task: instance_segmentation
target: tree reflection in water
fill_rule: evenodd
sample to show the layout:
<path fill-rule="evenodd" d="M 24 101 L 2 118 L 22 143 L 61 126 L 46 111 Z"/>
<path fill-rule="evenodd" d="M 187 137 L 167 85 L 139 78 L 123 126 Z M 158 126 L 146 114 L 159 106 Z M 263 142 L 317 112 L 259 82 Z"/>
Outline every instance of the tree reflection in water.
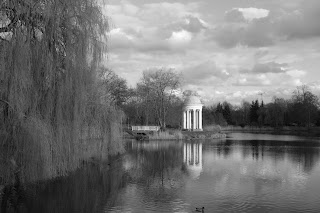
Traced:
<path fill-rule="evenodd" d="M 67 176 L 48 181 L 25 185 L 25 196 L 19 206 L 12 206 L 12 203 L 9 203 L 7 211 L 11 213 L 14 208 L 17 208 L 16 212 L 79 212 L 101 212 L 105 205 L 113 205 L 113 203 L 117 197 L 118 190 L 126 186 L 127 181 L 127 177 L 124 172 L 121 161 L 115 161 L 111 167 L 106 164 L 88 163 L 81 168 Z"/>
<path fill-rule="evenodd" d="M 25 186 L 25 198 L 19 208 L 20 212 L 152 212 L 192 212 L 196 207 L 204 206 L 208 212 L 258 212 L 289 211 L 304 212 L 306 206 L 313 211 L 320 209 L 319 199 L 320 181 L 320 142 L 316 142 L 303 140 L 291 141 L 249 139 L 239 140 L 235 138 L 223 140 L 172 142 L 164 141 L 153 141 L 147 142 L 133 141 L 127 143 L 127 153 L 109 166 L 102 163 L 87 163 L 80 169 L 66 177 L 53 180 Z"/>

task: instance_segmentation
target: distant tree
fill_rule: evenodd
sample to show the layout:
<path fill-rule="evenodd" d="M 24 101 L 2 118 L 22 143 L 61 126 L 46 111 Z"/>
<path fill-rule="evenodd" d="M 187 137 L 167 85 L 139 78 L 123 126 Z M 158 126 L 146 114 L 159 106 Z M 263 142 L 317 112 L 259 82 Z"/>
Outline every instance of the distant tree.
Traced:
<path fill-rule="evenodd" d="M 266 123 L 269 123 L 271 126 L 276 127 L 282 127 L 284 124 L 285 118 L 285 114 L 287 110 L 287 102 L 282 98 L 273 97 L 273 102 L 267 105 L 266 118 Z"/>
<path fill-rule="evenodd" d="M 257 99 L 256 101 L 252 101 L 252 103 L 250 107 L 250 122 L 253 124 L 257 124 L 258 122 L 258 117 L 259 117 L 258 113 L 260 106 L 259 108 L 259 103 Z"/>
<path fill-rule="evenodd" d="M 167 114 L 166 125 L 167 127 L 176 128 L 182 127 L 182 113 L 184 104 L 183 100 L 179 97 L 177 96 L 173 96 L 171 100 L 170 106 L 168 109 Z"/>
<path fill-rule="evenodd" d="M 318 110 L 318 113 L 316 122 L 316 126 L 320 126 L 320 110 Z"/>
<path fill-rule="evenodd" d="M 243 112 L 241 113 L 243 113 L 242 118 L 242 124 L 246 125 L 250 123 L 250 103 L 246 101 L 243 101 L 242 104 L 242 108 Z"/>
<path fill-rule="evenodd" d="M 215 123 L 214 118 L 215 110 L 213 106 L 210 107 L 204 106 L 202 110 L 203 121 L 203 125 L 205 126 L 207 125 L 211 125 Z"/>
<path fill-rule="evenodd" d="M 206 125 L 217 125 L 226 126 L 227 124 L 227 123 L 223 115 L 223 114 L 222 110 L 221 113 L 217 111 L 217 107 L 211 106 L 209 107 L 204 107 L 202 111 L 203 119 L 203 124 Z M 220 103 L 216 106 L 222 106 Z"/>
<path fill-rule="evenodd" d="M 175 91 L 179 88 L 180 84 L 180 76 L 170 68 L 153 68 L 155 69 L 150 69 L 143 72 L 143 76 L 138 84 L 138 88 L 147 98 L 147 107 L 152 108 L 155 117 L 159 125 L 164 128 L 166 127 L 166 119 L 168 110 L 171 104 L 172 99 L 175 95 Z"/>
<path fill-rule="evenodd" d="M 217 105 L 215 112 L 218 113 L 224 114 L 223 113 L 223 107 L 221 103 L 219 102 Z"/>
<path fill-rule="evenodd" d="M 293 105 L 293 107 L 291 111 L 291 117 L 295 117 L 294 121 L 301 124 L 306 125 L 310 128 L 311 123 L 315 123 L 315 121 L 317 117 L 317 113 L 319 105 L 319 100 L 317 96 L 313 94 L 310 90 L 306 85 L 302 85 L 295 90 L 292 97 Z"/>
<path fill-rule="evenodd" d="M 223 105 L 222 113 L 224 118 L 228 124 L 232 124 L 232 119 L 231 108 L 231 104 L 227 103 L 229 102 L 224 102 Z"/>
<path fill-rule="evenodd" d="M 105 97 L 106 101 L 109 101 L 117 106 L 121 107 L 127 100 L 130 96 L 130 92 L 127 85 L 127 81 L 124 79 L 120 77 L 113 71 L 109 69 L 102 67 L 100 72 L 100 76 L 102 87 L 104 91 L 103 93 Z"/>
<path fill-rule="evenodd" d="M 265 120 L 267 112 L 267 110 L 265 106 L 264 107 L 264 102 L 262 101 L 258 111 L 257 113 L 258 115 L 258 122 L 259 126 L 263 126 L 265 124 Z"/>

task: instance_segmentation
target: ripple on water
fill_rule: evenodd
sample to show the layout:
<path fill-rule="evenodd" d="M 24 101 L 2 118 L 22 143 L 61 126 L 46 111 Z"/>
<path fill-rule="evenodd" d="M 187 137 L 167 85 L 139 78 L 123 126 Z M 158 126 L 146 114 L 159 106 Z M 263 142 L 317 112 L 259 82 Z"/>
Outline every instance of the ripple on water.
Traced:
<path fill-rule="evenodd" d="M 225 201 L 229 199 L 227 198 L 222 199 L 225 200 L 219 204 L 217 204 L 219 208 L 214 212 L 269 212 L 274 209 L 274 207 L 273 203 L 266 201 L 268 200 L 263 200 L 263 201 L 253 196 L 237 196 L 239 197 L 235 197 L 228 201 Z"/>

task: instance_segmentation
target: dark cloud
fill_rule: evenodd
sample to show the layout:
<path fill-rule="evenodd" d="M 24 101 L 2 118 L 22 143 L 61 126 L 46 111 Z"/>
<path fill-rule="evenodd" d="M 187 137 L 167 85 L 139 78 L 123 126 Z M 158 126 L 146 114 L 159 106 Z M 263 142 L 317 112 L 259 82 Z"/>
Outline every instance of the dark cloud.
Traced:
<path fill-rule="evenodd" d="M 320 1 L 313 1 L 311 0 L 307 2 L 306 1 L 304 6 L 300 10 L 296 10 L 283 15 L 283 16 L 275 25 L 275 31 L 280 35 L 285 36 L 287 40 L 296 39 L 302 39 L 320 36 L 320 27 L 319 23 L 320 15 Z"/>
<path fill-rule="evenodd" d="M 240 73 L 248 73 L 257 74 L 274 73 L 284 73 L 288 70 L 285 68 L 289 65 L 285 64 L 283 64 L 272 62 L 268 63 L 262 64 L 257 64 L 250 70 L 241 70 Z"/>
<path fill-rule="evenodd" d="M 206 25 L 205 27 L 202 21 L 201 23 L 201 20 L 197 17 L 192 16 L 188 16 L 187 18 L 186 16 L 187 23 L 186 23 L 181 27 L 184 29 L 190 32 L 195 33 L 199 33 L 201 30 L 206 29 Z"/>
<path fill-rule="evenodd" d="M 189 84 L 195 84 L 195 85 L 208 82 L 211 84 L 220 81 L 220 82 L 226 80 L 232 76 L 225 71 L 224 71 L 216 66 L 215 62 L 211 61 L 207 61 L 188 68 L 184 70 L 183 69 L 183 74 L 185 82 Z"/>
<path fill-rule="evenodd" d="M 245 19 L 243 15 L 240 11 L 236 9 L 231 9 L 233 10 L 228 11 L 225 13 L 225 17 L 224 17 L 227 22 L 245 22 Z"/>
<path fill-rule="evenodd" d="M 208 37 L 215 39 L 220 46 L 227 48 L 231 48 L 238 45 L 253 47 L 262 47 L 274 45 L 276 42 L 281 41 L 297 39 L 306 39 L 320 36 L 320 26 L 318 22 L 320 19 L 320 1 L 316 0 L 310 0 L 301 2 L 300 8 L 292 10 L 284 10 L 280 8 L 272 10 L 267 17 L 265 17 L 247 22 L 242 21 L 244 18 L 242 13 L 236 9 L 231 10 L 226 12 L 225 17 L 225 22 L 209 32 L 210 36 Z"/>
<path fill-rule="evenodd" d="M 213 39 L 212 38 L 221 46 L 227 48 L 231 48 L 235 46 L 240 43 L 240 40 L 244 37 L 243 33 L 245 29 L 243 27 L 235 25 L 236 24 L 229 24 L 227 25 L 222 25 L 215 28 L 214 30 L 208 31 L 209 37 L 209 39 Z"/>
<path fill-rule="evenodd" d="M 263 21 L 267 18 L 262 18 L 264 19 L 255 20 L 248 24 L 240 24 L 230 23 L 219 26 L 210 32 L 208 32 L 213 39 L 221 46 L 227 48 L 231 48 L 235 46 L 240 45 L 252 47 L 264 47 L 272 45 L 274 43 L 272 34 L 266 30 L 271 27 Z"/>
<path fill-rule="evenodd" d="M 207 28 L 201 20 L 197 17 L 189 15 L 189 16 L 184 17 L 183 19 L 173 23 L 167 25 L 163 27 L 158 30 L 160 34 L 167 36 L 165 37 L 167 38 L 171 36 L 172 32 L 180 31 L 181 30 L 185 30 L 194 34 L 196 34 L 200 32 L 202 30 Z"/>
<path fill-rule="evenodd" d="M 259 50 L 254 54 L 254 58 L 257 59 L 259 59 L 269 54 L 269 51 L 267 50 Z"/>

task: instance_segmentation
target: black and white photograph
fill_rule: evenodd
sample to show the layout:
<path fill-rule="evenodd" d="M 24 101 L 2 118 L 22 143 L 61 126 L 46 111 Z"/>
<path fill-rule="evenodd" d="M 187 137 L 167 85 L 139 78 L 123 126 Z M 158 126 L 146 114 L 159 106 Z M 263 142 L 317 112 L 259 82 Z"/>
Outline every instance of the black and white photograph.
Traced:
<path fill-rule="evenodd" d="M 236 213 L 314 213 L 320 211 L 320 0 L 0 0 L 0 213 Z"/>

